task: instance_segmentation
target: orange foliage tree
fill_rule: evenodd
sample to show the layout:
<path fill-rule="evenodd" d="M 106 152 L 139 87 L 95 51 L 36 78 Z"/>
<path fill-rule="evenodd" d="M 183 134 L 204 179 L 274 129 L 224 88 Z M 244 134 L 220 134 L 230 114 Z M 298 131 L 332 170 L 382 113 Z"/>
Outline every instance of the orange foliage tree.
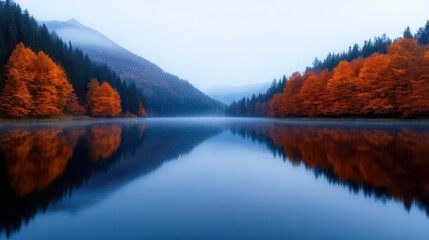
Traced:
<path fill-rule="evenodd" d="M 66 112 L 71 113 L 69 114 L 81 115 L 85 114 L 85 108 L 80 104 L 79 103 L 76 95 L 73 91 L 72 93 L 70 93 L 67 99 L 66 110 Z"/>
<path fill-rule="evenodd" d="M 408 117 L 429 115 L 429 47 L 425 45 L 420 45 L 416 40 L 407 38 L 398 40 L 389 46 L 386 54 L 375 54 L 365 59 L 359 58 L 350 62 L 341 61 L 331 74 L 328 70 L 316 73 L 307 71 L 303 76 L 299 73 L 294 73 L 287 82 L 284 93 L 276 95 L 270 102 L 270 115 L 275 117 L 294 116 L 395 116 Z"/>
<path fill-rule="evenodd" d="M 280 115 L 282 116 L 291 115 L 295 115 L 299 114 L 299 111 L 301 106 L 301 102 L 298 95 L 302 87 L 303 81 L 304 83 L 304 78 L 300 73 L 296 72 L 292 74 L 287 83 L 285 88 L 284 93 L 279 95 L 280 100 L 276 100 L 281 103 L 280 108 Z"/>
<path fill-rule="evenodd" d="M 282 115 L 281 108 L 283 104 L 282 101 L 284 98 L 283 94 L 275 94 L 270 103 L 269 114 L 270 116 L 275 117 L 282 117 Z"/>
<path fill-rule="evenodd" d="M 10 117 L 21 118 L 32 116 L 53 116 L 63 112 L 66 106 L 68 95 L 72 93 L 73 89 L 63 69 L 52 61 L 45 53 L 40 52 L 36 55 L 31 49 L 27 48 L 21 43 L 19 43 L 6 64 L 6 78 L 4 87 L 0 94 L 0 110 Z"/>
<path fill-rule="evenodd" d="M 62 68 L 54 63 L 45 53 L 39 52 L 37 56 L 37 60 L 35 64 L 35 68 L 36 76 L 32 84 L 30 84 L 30 92 L 32 92 L 34 105 L 38 107 L 34 109 L 34 116 L 48 116 L 57 115 L 63 111 L 66 106 L 68 95 L 72 93 L 73 89 L 67 78 L 66 74 Z"/>
<path fill-rule="evenodd" d="M 363 59 L 357 59 L 350 63 L 345 61 L 340 62 L 334 70 L 333 77 L 328 80 L 326 88 L 327 94 L 326 102 L 328 106 L 325 112 L 330 115 L 339 115 L 343 114 L 356 115 L 358 114 L 358 106 L 357 100 L 355 97 L 356 90 L 358 86 L 358 76 L 360 69 L 363 65 Z"/>
<path fill-rule="evenodd" d="M 411 81 L 413 88 L 409 98 L 409 109 L 412 114 L 425 115 L 429 114 L 429 46 L 426 46 L 426 50 L 423 56 L 420 68 L 419 69 L 423 72 L 416 78 Z"/>
<path fill-rule="evenodd" d="M 360 114 L 364 115 L 373 114 L 380 114 L 385 115 L 394 113 L 395 109 L 395 105 L 394 101 L 395 97 L 394 86 L 394 81 L 390 74 L 390 59 L 386 55 L 374 54 L 366 60 L 359 75 L 359 81 L 357 97 L 358 100 L 361 105 Z"/>
<path fill-rule="evenodd" d="M 390 59 L 391 63 L 390 67 L 392 72 L 392 76 L 395 80 L 395 103 L 396 111 L 401 114 L 406 116 L 411 114 L 409 107 L 409 97 L 413 90 L 412 86 L 412 82 L 418 80 L 421 71 L 419 62 L 423 56 L 421 47 L 416 40 L 407 38 L 395 42 L 389 46 L 387 55 Z"/>
<path fill-rule="evenodd" d="M 302 115 L 315 116 L 320 114 L 324 109 L 323 105 L 323 101 L 324 95 L 322 89 L 326 88 L 327 77 L 330 73 L 326 70 L 321 74 L 317 74 L 313 72 L 307 72 L 304 77 L 305 79 L 302 88 L 299 93 L 299 97 L 302 101 L 302 106 L 300 110 L 300 114 Z"/>
<path fill-rule="evenodd" d="M 105 117 L 113 117 L 118 115 L 122 112 L 120 96 L 118 92 L 114 89 L 107 82 L 99 83 L 97 79 L 92 79 L 88 85 L 87 100 L 87 110 L 92 116 Z"/>
<path fill-rule="evenodd" d="M 0 94 L 0 109 L 9 116 L 17 118 L 29 116 L 32 112 L 33 108 L 33 98 L 28 89 L 28 84 L 34 80 L 35 76 L 33 69 L 34 69 L 34 64 L 37 58 L 34 52 L 27 48 L 22 44 L 18 44 L 9 59 L 6 65 L 6 77 L 5 84 Z"/>
<path fill-rule="evenodd" d="M 139 115 L 142 117 L 146 117 L 147 116 L 147 112 L 146 112 L 142 103 L 140 103 L 139 106 Z"/>

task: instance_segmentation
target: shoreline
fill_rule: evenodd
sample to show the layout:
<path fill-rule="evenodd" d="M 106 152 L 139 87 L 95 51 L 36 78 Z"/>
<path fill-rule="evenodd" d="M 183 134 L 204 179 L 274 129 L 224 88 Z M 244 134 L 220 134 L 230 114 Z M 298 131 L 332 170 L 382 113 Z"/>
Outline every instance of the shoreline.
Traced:
<path fill-rule="evenodd" d="M 215 118 L 232 119 L 245 119 L 249 120 L 253 119 L 258 120 L 272 120 L 284 122 L 347 122 L 366 122 L 370 123 L 395 122 L 418 122 L 429 123 L 429 117 L 419 118 L 371 118 L 349 117 L 340 118 L 326 117 L 288 117 L 284 118 L 262 117 L 229 116 L 224 116 L 220 115 L 216 116 L 210 115 L 212 116 L 172 116 L 150 117 L 140 117 L 126 114 L 118 117 L 107 118 L 97 117 L 92 117 L 84 115 L 75 116 L 73 115 L 64 115 L 48 118 L 38 118 L 16 119 L 0 117 L 0 125 L 9 124 L 41 123 L 70 122 L 78 122 L 89 121 L 98 122 L 107 121 L 130 120 L 153 119 L 159 119 L 190 118 L 188 119 L 197 118 L 210 118 L 217 119 Z"/>
<path fill-rule="evenodd" d="M 126 115 L 117 117 L 110 118 L 92 117 L 84 115 L 75 116 L 73 115 L 61 115 L 61 116 L 42 118 L 37 118 L 17 119 L 0 117 L 0 125 L 7 124 L 18 124 L 23 123 L 21 124 L 30 123 L 45 123 L 66 122 L 72 122 L 93 121 L 110 121 L 124 119 L 143 119 L 143 118 L 135 116 Z"/>
<path fill-rule="evenodd" d="M 360 122 L 396 122 L 394 121 L 401 122 L 410 122 L 414 121 L 429 122 L 429 117 L 421 118 L 371 118 L 357 117 L 353 118 L 353 117 L 338 118 L 326 117 L 327 118 L 321 117 L 307 117 L 309 118 L 301 117 L 293 117 L 289 118 L 268 118 L 270 119 L 274 119 L 288 121 L 286 120 L 297 121 L 339 121 L 349 122 L 353 121 Z"/>

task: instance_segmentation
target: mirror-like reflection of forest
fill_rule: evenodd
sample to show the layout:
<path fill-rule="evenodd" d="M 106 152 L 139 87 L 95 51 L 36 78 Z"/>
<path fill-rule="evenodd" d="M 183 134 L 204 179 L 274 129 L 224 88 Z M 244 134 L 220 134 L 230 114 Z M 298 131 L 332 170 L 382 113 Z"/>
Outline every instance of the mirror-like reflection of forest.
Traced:
<path fill-rule="evenodd" d="M 77 125 L 55 124 L 4 127 L 0 129 L 0 220 L 0 231 L 8 235 L 19 229 L 24 222 L 30 221 L 39 212 L 45 211 L 53 204 L 73 194 L 73 190 L 82 186 L 95 174 L 117 168 L 121 171 L 111 171 L 103 184 L 109 185 L 108 181 L 124 184 L 137 176 L 141 176 L 157 169 L 166 161 L 173 160 L 192 151 L 198 145 L 213 136 L 225 131 L 230 131 L 239 136 L 267 145 L 272 152 L 295 165 L 303 164 L 318 176 L 324 176 L 328 181 L 348 188 L 354 192 L 362 192 L 377 199 L 401 201 L 408 210 L 413 204 L 429 214 L 429 131 L 429 125 L 420 123 L 398 123 L 392 124 L 382 123 L 286 122 L 265 120 L 215 119 L 182 119 L 160 120 L 154 119 L 143 121 L 120 121 L 100 123 L 81 123 Z M 124 157 L 133 158 L 126 164 L 119 164 Z"/>
<path fill-rule="evenodd" d="M 109 181 L 118 181 L 124 184 L 131 178 L 153 171 L 162 165 L 164 161 L 175 159 L 181 155 L 190 152 L 193 148 L 206 139 L 219 133 L 222 129 L 218 127 L 206 128 L 188 124 L 152 123 L 148 125 L 143 122 L 117 122 L 113 123 L 91 123 L 72 126 L 53 124 L 36 125 L 23 127 L 19 126 L 3 127 L 0 131 L 0 197 L 0 232 L 9 235 L 20 228 L 23 223 L 29 221 L 40 211 L 44 211 L 52 204 L 72 194 L 73 190 L 82 186 L 94 175 L 116 167 L 117 163 L 126 156 L 136 159 L 128 165 L 119 166 L 124 170 L 117 176 L 109 176 L 104 184 L 109 186 Z M 137 150 L 145 155 L 136 155 Z"/>
<path fill-rule="evenodd" d="M 356 124 L 341 123 L 285 124 L 272 123 L 264 126 L 252 127 L 238 127 L 232 130 L 242 136 L 265 142 L 273 152 L 280 155 L 286 160 L 295 165 L 303 164 L 309 169 L 313 170 L 317 176 L 324 175 L 329 181 L 349 188 L 354 192 L 362 191 L 367 195 L 383 200 L 392 199 L 401 201 L 408 210 L 414 204 L 429 214 L 429 153 L 429 126 L 425 124 L 410 124 L 400 125 L 374 123 Z"/>

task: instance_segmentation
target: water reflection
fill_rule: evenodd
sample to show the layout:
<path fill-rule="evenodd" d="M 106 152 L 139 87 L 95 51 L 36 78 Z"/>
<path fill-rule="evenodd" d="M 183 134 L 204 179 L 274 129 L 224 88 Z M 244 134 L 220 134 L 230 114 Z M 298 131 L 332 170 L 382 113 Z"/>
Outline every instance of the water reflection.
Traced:
<path fill-rule="evenodd" d="M 116 152 L 119 147 L 121 139 L 122 128 L 116 125 L 113 125 L 109 127 L 103 126 L 95 126 L 91 127 L 88 135 L 88 139 L 87 143 L 90 157 L 92 161 L 96 161 L 100 159 L 106 159 L 110 157 L 114 152 Z"/>
<path fill-rule="evenodd" d="M 389 195 L 402 201 L 409 208 L 414 201 L 428 210 L 429 182 L 429 136 L 428 132 L 413 129 L 383 130 L 324 128 L 315 127 L 299 128 L 281 127 L 277 126 L 272 128 L 271 135 L 275 144 L 282 147 L 284 153 L 293 163 L 303 163 L 310 168 L 322 170 L 333 174 L 339 181 L 371 186 L 374 193 L 378 195 L 379 190 L 385 190 Z M 368 187 L 364 190 L 368 191 Z"/>
<path fill-rule="evenodd" d="M 8 236 L 40 211 L 44 211 L 52 204 L 71 194 L 74 189 L 82 186 L 93 176 L 100 172 L 116 167 L 103 182 L 101 187 L 107 188 L 111 190 L 118 185 L 124 184 L 132 178 L 155 170 L 166 161 L 171 160 L 189 152 L 200 143 L 221 131 L 220 127 L 198 128 L 188 124 L 163 124 L 153 123 L 148 130 L 145 123 L 121 122 L 116 124 L 108 123 L 98 124 L 82 124 L 78 126 L 55 126 L 47 125 L 23 127 L 6 127 L 0 130 L 0 187 L 0 233 L 4 232 Z M 133 161 L 120 165 L 116 164 L 125 156 L 132 156 Z M 135 156 L 137 149 L 140 154 Z"/>
<path fill-rule="evenodd" d="M 30 129 L 23 129 L 13 128 L 0 136 L 0 148 L 2 152 L 3 159 L 5 166 L 7 179 L 14 192 L 21 198 L 35 191 L 39 191 L 44 189 L 63 173 L 77 143 L 79 133 L 71 132 L 63 132 L 63 130 L 58 128 L 28 130 Z"/>
<path fill-rule="evenodd" d="M 348 187 L 354 192 L 362 191 L 368 196 L 372 196 L 380 200 L 394 199 L 402 202 L 407 210 L 415 204 L 429 215 L 429 158 L 429 129 L 427 124 L 407 124 L 401 123 L 386 125 L 382 124 L 326 123 L 308 123 L 290 124 L 272 123 L 261 127 L 237 126 L 232 131 L 242 136 L 265 142 L 273 153 L 281 155 L 284 159 L 296 165 L 302 164 L 313 171 L 317 176 L 323 175 L 331 182 Z"/>
<path fill-rule="evenodd" d="M 344 123 L 291 122 L 244 120 L 207 119 L 174 120 L 124 121 L 101 123 L 82 123 L 76 126 L 57 124 L 3 127 L 0 131 L 0 233 L 4 232 L 8 235 L 19 229 L 24 222 L 29 222 L 38 212 L 45 211 L 55 203 L 60 202 L 72 194 L 74 190 L 83 186 L 91 179 L 100 178 L 91 185 L 93 192 L 110 192 L 136 178 L 156 170 L 167 161 L 176 160 L 181 156 L 189 153 L 202 142 L 224 131 L 230 131 L 236 135 L 267 146 L 273 154 L 282 156 L 284 160 L 296 165 L 304 165 L 318 176 L 323 176 L 329 181 L 375 198 L 385 200 L 393 199 L 402 202 L 407 209 L 414 205 L 429 213 L 429 130 L 428 124 L 366 124 Z M 90 204 L 87 201 L 81 201 L 80 205 Z"/>

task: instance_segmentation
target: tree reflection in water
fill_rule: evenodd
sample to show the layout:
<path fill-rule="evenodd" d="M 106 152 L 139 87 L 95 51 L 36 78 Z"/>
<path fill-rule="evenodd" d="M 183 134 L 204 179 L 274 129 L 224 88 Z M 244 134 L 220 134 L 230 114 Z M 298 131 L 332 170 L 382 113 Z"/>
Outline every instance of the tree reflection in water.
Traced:
<path fill-rule="evenodd" d="M 122 128 L 118 126 L 114 125 L 108 128 L 104 126 L 95 126 L 91 128 L 89 133 L 88 140 L 88 145 L 90 158 L 95 161 L 101 158 L 106 160 L 110 156 L 115 152 L 116 152 L 120 145 Z"/>
<path fill-rule="evenodd" d="M 285 159 L 296 165 L 302 164 L 318 175 L 322 174 L 331 182 L 345 186 L 356 192 L 362 191 L 368 196 L 374 196 L 377 200 L 394 199 L 402 202 L 408 210 L 414 204 L 425 210 L 429 215 L 429 153 L 429 129 L 413 126 L 381 127 L 376 124 L 372 125 L 357 126 L 353 124 L 338 127 L 332 124 L 272 124 L 256 127 L 244 126 L 234 126 L 231 131 L 242 136 L 262 141 L 267 144 L 273 153 L 279 154 Z"/>
<path fill-rule="evenodd" d="M 116 124 L 109 123 L 95 124 L 82 124 L 78 126 L 37 125 L 28 127 L 6 127 L 0 130 L 0 199 L 0 233 L 5 232 L 7 236 L 19 229 L 24 221 L 28 221 L 40 211 L 45 211 L 52 204 L 71 194 L 73 190 L 83 185 L 93 176 L 100 172 L 104 172 L 113 166 L 124 168 L 116 175 L 109 176 L 105 183 L 108 187 L 111 182 L 124 184 L 135 176 L 139 176 L 155 170 L 162 165 L 164 161 L 175 159 L 180 156 L 191 152 L 193 148 L 208 138 L 221 132 L 222 128 L 215 126 L 207 128 L 202 128 L 187 124 L 153 124 L 148 128 L 143 121 L 137 124 L 132 122 L 123 122 Z M 131 163 L 119 166 L 115 165 L 124 155 L 134 159 Z M 143 152 L 144 156 L 134 156 L 137 151 Z"/>
<path fill-rule="evenodd" d="M 55 128 L 50 129 L 39 129 L 35 130 L 13 129 L 4 134 L 0 135 L 0 145 L 6 169 L 8 181 L 15 192 L 21 198 L 34 191 L 40 191 L 44 189 L 54 181 L 58 177 L 62 174 L 73 153 L 77 140 L 70 137 L 66 138 L 61 129 Z"/>
<path fill-rule="evenodd" d="M 26 219 L 41 209 L 45 209 L 50 201 L 55 200 L 68 191 L 73 184 L 73 180 L 68 178 L 71 172 L 65 173 L 70 161 L 74 158 L 75 162 L 85 160 L 80 154 L 85 146 L 78 146 L 80 141 L 86 138 L 88 142 L 88 153 L 91 159 L 97 160 L 100 156 L 105 159 L 109 158 L 120 145 L 121 127 L 114 125 L 102 125 L 100 126 L 65 127 L 31 127 L 27 128 L 15 127 L 2 132 L 0 136 L 1 162 L 3 175 L 1 192 L 2 200 L 0 223 L 0 229 L 4 229 L 8 232 L 20 226 L 22 218 Z M 73 176 L 77 180 L 75 184 L 80 185 L 85 178 L 85 174 L 77 174 Z"/>
<path fill-rule="evenodd" d="M 103 182 L 104 186 L 109 186 L 109 181 L 114 182 L 113 186 L 123 185 L 134 178 L 156 170 L 165 162 L 190 152 L 201 143 L 213 136 L 227 130 L 237 135 L 265 145 L 276 155 L 281 155 L 285 161 L 289 161 L 295 165 L 304 165 L 318 176 L 323 175 L 329 181 L 383 201 L 392 199 L 402 202 L 407 209 L 414 205 L 429 213 L 429 129 L 426 125 L 400 124 L 387 126 L 374 124 L 357 125 L 352 123 L 340 124 L 336 123 L 260 121 L 252 120 L 211 121 L 200 123 L 196 121 L 153 121 L 149 124 L 145 122 L 123 122 L 92 124 L 82 124 L 75 126 L 50 125 L 23 127 L 4 127 L 0 132 L 0 231 L 7 235 L 19 229 L 22 223 L 30 221 L 38 212 L 46 210 L 51 204 L 59 201 L 87 182 L 93 175 L 114 168 L 118 171 L 109 171 Z M 126 155 L 133 160 L 124 164 L 116 164 Z"/>

